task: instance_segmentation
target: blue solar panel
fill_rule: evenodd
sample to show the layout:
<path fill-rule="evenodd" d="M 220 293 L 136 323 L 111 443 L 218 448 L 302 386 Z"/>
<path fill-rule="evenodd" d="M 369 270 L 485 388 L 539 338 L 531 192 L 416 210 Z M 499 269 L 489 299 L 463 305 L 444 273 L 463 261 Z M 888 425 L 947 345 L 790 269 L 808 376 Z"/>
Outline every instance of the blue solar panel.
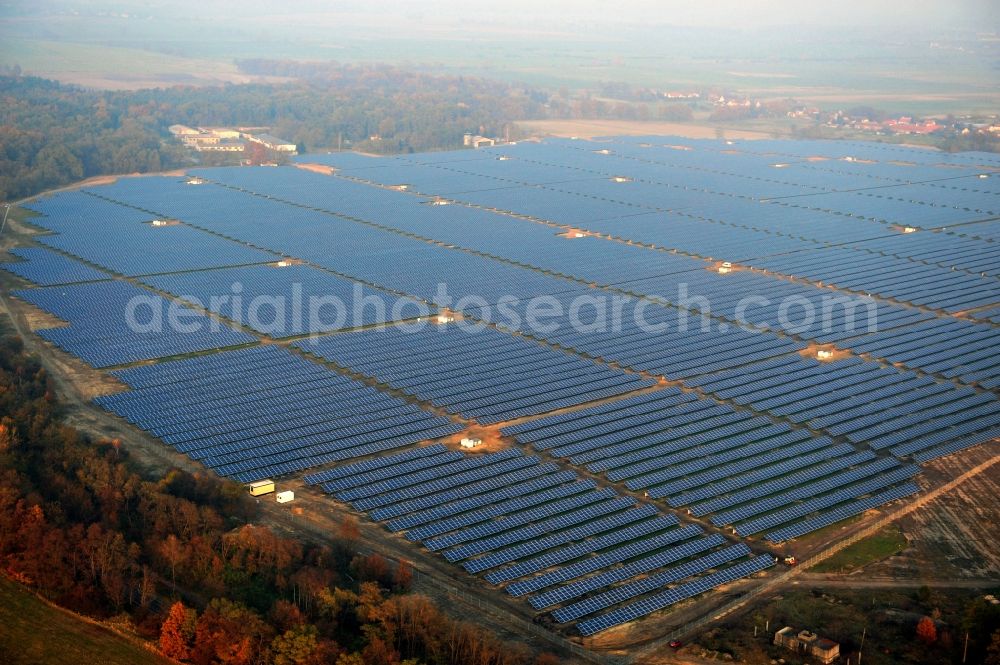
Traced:
<path fill-rule="evenodd" d="M 623 606 L 604 615 L 580 622 L 576 627 L 581 634 L 588 636 L 617 625 L 623 624 L 674 604 L 683 600 L 700 594 L 729 582 L 754 574 L 774 565 L 774 559 L 769 555 L 760 555 L 748 561 L 660 593 L 645 599 Z"/>

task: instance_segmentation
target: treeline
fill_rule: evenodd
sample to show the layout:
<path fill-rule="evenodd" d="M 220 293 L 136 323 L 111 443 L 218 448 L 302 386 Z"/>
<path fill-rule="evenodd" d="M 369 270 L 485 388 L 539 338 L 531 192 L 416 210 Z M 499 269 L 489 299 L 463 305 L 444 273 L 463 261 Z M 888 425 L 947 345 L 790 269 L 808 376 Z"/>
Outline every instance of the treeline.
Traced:
<path fill-rule="evenodd" d="M 554 92 L 468 76 L 440 76 L 383 65 L 349 65 L 260 60 L 241 61 L 244 72 L 290 78 L 291 82 L 203 87 L 182 86 L 134 91 L 93 91 L 9 71 L 0 77 L 0 200 L 17 199 L 93 176 L 166 170 L 191 165 L 196 159 L 207 165 L 234 159 L 231 155 L 195 154 L 182 147 L 168 132 L 169 125 L 267 127 L 271 133 L 296 143 L 303 152 L 347 147 L 380 154 L 461 148 L 465 132 L 519 139 L 515 121 L 532 118 L 690 119 L 690 109 L 684 105 L 653 105 L 606 101 L 562 91 Z"/>
<path fill-rule="evenodd" d="M 98 618 L 127 616 L 139 635 L 157 642 L 164 655 L 198 664 L 273 665 L 390 665 L 426 663 L 436 665 L 526 665 L 533 661 L 525 649 L 501 642 L 472 625 L 449 620 L 424 596 L 409 594 L 412 574 L 407 564 L 392 565 L 377 555 L 358 557 L 351 545 L 358 534 L 356 522 L 344 521 L 334 546 L 321 546 L 281 537 L 266 527 L 253 524 L 257 505 L 238 484 L 178 470 L 156 479 L 141 476 L 117 441 L 93 441 L 62 423 L 52 381 L 40 364 L 25 354 L 17 337 L 0 336 L 0 572 L 67 608 Z M 559 662 L 544 654 L 535 663 Z"/>
<path fill-rule="evenodd" d="M 349 146 L 373 152 L 393 153 L 461 147 L 465 131 L 498 136 L 515 119 L 542 116 L 543 108 L 538 94 L 504 84 L 467 77 L 441 77 L 375 65 L 336 67 L 337 75 L 305 78 L 290 83 L 167 88 L 133 91 L 91 91 L 38 78 L 8 75 L 0 77 L 0 200 L 16 199 L 91 176 L 164 170 L 192 164 L 193 156 L 169 136 L 168 127 L 176 123 L 198 126 L 263 126 L 276 135 L 294 142 L 304 151 Z"/>

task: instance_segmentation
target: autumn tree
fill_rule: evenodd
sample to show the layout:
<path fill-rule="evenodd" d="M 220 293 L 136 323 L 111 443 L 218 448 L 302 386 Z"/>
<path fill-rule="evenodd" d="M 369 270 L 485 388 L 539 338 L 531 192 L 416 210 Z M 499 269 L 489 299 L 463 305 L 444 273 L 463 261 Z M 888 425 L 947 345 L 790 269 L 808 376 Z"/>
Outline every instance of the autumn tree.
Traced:
<path fill-rule="evenodd" d="M 327 655 L 322 653 L 318 632 L 315 626 L 310 624 L 303 624 L 279 634 L 271 643 L 271 650 L 274 665 L 320 665 L 325 661 L 320 659 Z"/>
<path fill-rule="evenodd" d="M 159 641 L 160 650 L 164 655 L 177 660 L 186 660 L 190 658 L 191 652 L 190 646 L 195 633 L 195 629 L 197 618 L 196 611 L 185 607 L 181 601 L 177 601 L 171 607 L 166 618 L 162 624 Z"/>
<path fill-rule="evenodd" d="M 987 649 L 984 665 L 1000 665 L 1000 628 L 992 633 L 990 643 Z"/>
<path fill-rule="evenodd" d="M 360 531 L 357 519 L 352 516 L 345 516 L 338 526 L 337 536 L 342 540 L 348 543 L 354 543 L 360 538 Z"/>
<path fill-rule="evenodd" d="M 934 620 L 927 616 L 924 616 L 918 623 L 916 629 L 917 638 L 925 644 L 930 645 L 937 641 L 937 630 Z"/>
<path fill-rule="evenodd" d="M 561 662 L 558 656 L 547 652 L 543 652 L 537 656 L 534 662 L 534 665 L 560 665 Z"/>
<path fill-rule="evenodd" d="M 412 567 L 408 561 L 401 560 L 398 564 L 394 572 L 393 581 L 394 588 L 400 591 L 407 591 L 411 588 L 413 576 L 413 571 Z"/>
<path fill-rule="evenodd" d="M 192 661 L 200 665 L 212 665 L 217 662 L 226 665 L 250 665 L 271 641 L 273 631 L 256 613 L 239 603 L 220 598 L 212 600 L 196 624 L 194 649 L 192 653 Z"/>

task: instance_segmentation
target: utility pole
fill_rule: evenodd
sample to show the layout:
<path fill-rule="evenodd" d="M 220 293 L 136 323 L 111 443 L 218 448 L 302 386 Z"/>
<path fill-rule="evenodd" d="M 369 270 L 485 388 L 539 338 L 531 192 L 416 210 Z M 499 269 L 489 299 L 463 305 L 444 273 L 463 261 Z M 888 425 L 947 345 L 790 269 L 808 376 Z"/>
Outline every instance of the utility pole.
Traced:
<path fill-rule="evenodd" d="M 3 218 L 2 223 L 0 223 L 0 233 L 1 235 L 4 229 L 7 219 L 10 210 L 11 204 L 6 202 L 5 207 L 5 212 Z"/>
<path fill-rule="evenodd" d="M 861 665 L 861 661 L 863 648 L 866 635 L 866 626 L 863 630 L 863 634 L 861 640 L 858 656 L 858 665 Z"/>
<path fill-rule="evenodd" d="M 964 642 L 962 662 L 963 664 L 966 663 L 968 643 L 969 641 L 969 633 L 967 630 Z"/>

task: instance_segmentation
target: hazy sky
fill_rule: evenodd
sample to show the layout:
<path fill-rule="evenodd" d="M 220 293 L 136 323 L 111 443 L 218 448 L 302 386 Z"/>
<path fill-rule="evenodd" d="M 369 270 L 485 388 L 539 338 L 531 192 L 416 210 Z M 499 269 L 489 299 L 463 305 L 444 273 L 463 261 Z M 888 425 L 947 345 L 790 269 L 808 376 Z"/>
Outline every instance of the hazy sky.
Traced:
<path fill-rule="evenodd" d="M 738 27 L 783 24 L 834 25 L 881 24 L 889 28 L 899 22 L 930 27 L 979 27 L 985 30 L 996 30 L 1000 14 L 998 0 L 919 0 L 907 2 L 896 0 L 708 0 L 626 0 L 620 1 L 594 0 L 506 0 L 502 2 L 475 0 L 424 0 L 418 3 L 394 2 L 374 2 L 369 5 L 389 10 L 396 8 L 417 9 L 427 14 L 454 13 L 469 16 L 479 13 L 510 16 L 515 21 L 527 15 L 542 16 L 557 23 L 563 17 L 584 18 L 614 22 L 649 22 L 685 25 Z M 327 7 L 350 7 L 352 3 L 325 3 Z"/>
<path fill-rule="evenodd" d="M 890 37 L 893 26 L 923 27 L 934 29 L 961 27 L 990 32 L 1000 30 L 1000 2 L 995 0 L 728 0 L 522 0 L 338 0 L 0 0 L 0 12 L 75 7 L 88 12 L 99 9 L 124 10 L 161 15 L 195 17 L 221 14 L 242 15 L 311 13 L 413 15 L 449 20 L 464 19 L 472 23 L 489 21 L 532 28 L 557 28 L 561 22 L 661 24 L 727 27 L 731 28 L 797 24 L 820 26 L 857 25 L 884 25 Z M 543 20 L 545 26 L 531 25 Z"/>

